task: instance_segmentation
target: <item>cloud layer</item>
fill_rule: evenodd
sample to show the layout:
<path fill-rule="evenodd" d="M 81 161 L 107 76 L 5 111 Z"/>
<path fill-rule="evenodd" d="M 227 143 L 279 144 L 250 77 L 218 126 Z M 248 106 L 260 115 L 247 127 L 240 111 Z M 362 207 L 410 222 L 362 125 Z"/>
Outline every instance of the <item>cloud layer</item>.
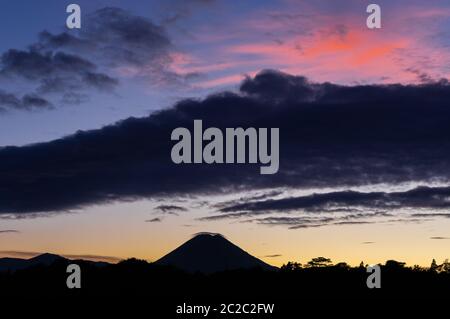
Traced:
<path fill-rule="evenodd" d="M 0 213 L 22 215 L 44 212 L 58 212 L 94 204 L 151 197 L 180 196 L 191 194 L 207 194 L 280 187 L 303 189 L 314 187 L 345 187 L 384 183 L 448 181 L 450 176 L 449 158 L 450 142 L 449 110 L 450 86 L 446 80 L 420 85 L 388 85 L 342 86 L 329 83 L 311 83 L 307 78 L 285 74 L 275 71 L 265 71 L 244 81 L 237 93 L 225 92 L 210 96 L 203 100 L 182 100 L 173 107 L 144 118 L 131 118 L 97 130 L 81 132 L 55 141 L 20 147 L 7 147 L 0 149 Z M 259 165 L 244 164 L 188 165 L 174 165 L 170 157 L 171 146 L 170 135 L 175 127 L 192 128 L 194 119 L 202 119 L 205 127 L 280 127 L 280 171 L 271 177 L 258 174 Z M 436 209 L 448 206 L 446 199 L 450 192 L 447 187 L 435 188 L 430 186 L 402 193 L 377 192 L 368 194 L 348 191 L 294 198 L 286 198 L 277 202 L 261 199 L 256 204 L 227 208 L 228 212 L 287 209 L 333 209 L 333 204 L 343 206 L 364 206 L 383 210 L 395 207 L 423 207 Z"/>

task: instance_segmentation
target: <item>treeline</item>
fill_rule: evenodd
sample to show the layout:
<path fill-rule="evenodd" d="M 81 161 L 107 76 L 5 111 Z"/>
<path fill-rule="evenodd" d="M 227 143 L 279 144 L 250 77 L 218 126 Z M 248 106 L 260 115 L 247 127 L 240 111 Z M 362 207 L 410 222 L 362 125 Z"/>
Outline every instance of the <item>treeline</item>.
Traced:
<path fill-rule="evenodd" d="M 388 270 L 408 269 L 417 272 L 421 272 L 428 271 L 436 273 L 450 273 L 450 263 L 447 258 L 442 264 L 438 264 L 434 258 L 431 263 L 430 267 L 424 267 L 417 265 L 410 267 L 406 267 L 406 263 L 394 260 L 389 260 L 384 264 L 384 268 Z M 286 271 L 290 271 L 297 270 L 305 268 L 316 268 L 331 267 L 345 269 L 349 269 L 353 267 L 344 262 L 340 262 L 334 265 L 331 259 L 323 257 L 317 257 L 312 259 L 304 265 L 300 263 L 296 262 L 289 262 L 281 266 L 281 270 Z M 369 265 L 361 261 L 361 262 L 358 268 L 367 269 Z M 379 266 L 383 266 L 381 263 Z"/>
<path fill-rule="evenodd" d="M 198 273 L 190 274 L 171 267 L 158 265 L 135 259 L 126 260 L 116 264 L 101 266 L 81 261 L 75 261 L 81 267 L 81 289 L 68 289 L 66 285 L 67 266 L 71 261 L 58 261 L 49 266 L 38 266 L 13 272 L 0 272 L 0 295 L 17 296 L 111 296 L 168 298 L 172 297 L 178 300 L 198 298 L 229 299 L 250 299 L 258 301 L 278 299 L 351 299 L 382 298 L 450 298 L 450 271 L 443 271 L 437 263 L 434 268 L 408 267 L 402 262 L 391 260 L 380 266 L 381 272 L 381 289 L 369 289 L 365 283 L 369 275 L 363 262 L 359 267 L 351 267 L 344 263 L 332 264 L 331 260 L 319 256 L 304 265 L 292 262 L 285 264 L 277 271 L 265 271 L 258 269 L 228 271 L 206 275 Z"/>

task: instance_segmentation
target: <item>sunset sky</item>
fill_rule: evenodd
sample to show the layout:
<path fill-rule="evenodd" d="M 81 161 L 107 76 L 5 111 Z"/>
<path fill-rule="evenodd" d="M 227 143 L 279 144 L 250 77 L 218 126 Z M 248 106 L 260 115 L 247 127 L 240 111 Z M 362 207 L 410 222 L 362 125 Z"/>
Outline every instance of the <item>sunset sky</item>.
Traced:
<path fill-rule="evenodd" d="M 278 266 L 289 261 L 306 262 L 317 255 L 352 264 L 382 262 L 391 259 L 428 266 L 434 257 L 439 263 L 450 257 L 450 83 L 450 2 L 433 0 L 368 1 L 348 0 L 221 1 L 217 0 L 125 1 L 77 0 L 82 10 L 82 29 L 70 30 L 65 27 L 67 1 L 19 1 L 2 3 L 0 13 L 0 55 L 0 256 L 32 256 L 41 252 L 114 261 L 131 256 L 154 261 L 199 232 L 218 232 L 257 258 Z M 170 162 L 170 130 L 195 118 L 220 127 L 255 126 L 280 128 L 280 172 L 274 176 L 259 176 L 257 167 L 237 166 L 179 167 Z M 382 29 L 366 28 L 366 5 L 375 2 L 382 7 Z"/>

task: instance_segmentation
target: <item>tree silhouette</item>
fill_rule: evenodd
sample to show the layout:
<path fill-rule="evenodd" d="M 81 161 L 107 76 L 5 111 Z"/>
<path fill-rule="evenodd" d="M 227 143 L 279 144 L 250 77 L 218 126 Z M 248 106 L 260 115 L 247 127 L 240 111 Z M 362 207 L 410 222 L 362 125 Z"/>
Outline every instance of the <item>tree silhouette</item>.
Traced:
<path fill-rule="evenodd" d="M 301 269 L 302 269 L 302 264 L 297 262 L 289 262 L 286 264 L 282 265 L 280 269 L 283 271 L 295 271 Z"/>
<path fill-rule="evenodd" d="M 340 262 L 335 265 L 333 266 L 340 269 L 347 269 L 351 268 L 350 265 L 345 262 Z"/>
<path fill-rule="evenodd" d="M 405 262 L 401 262 L 394 260 L 387 260 L 385 264 L 385 268 L 393 270 L 397 270 L 402 269 L 405 267 Z"/>
<path fill-rule="evenodd" d="M 424 271 L 424 268 L 419 265 L 417 265 L 417 264 L 413 266 L 412 270 L 416 272 L 419 272 Z"/>
<path fill-rule="evenodd" d="M 449 273 L 450 271 L 450 264 L 447 258 L 441 266 L 441 271 L 444 272 Z"/>
<path fill-rule="evenodd" d="M 430 271 L 435 272 L 438 270 L 438 266 L 435 259 L 433 259 L 430 267 Z"/>
<path fill-rule="evenodd" d="M 313 268 L 324 267 L 328 267 L 332 265 L 332 263 L 331 259 L 323 257 L 318 257 L 314 258 L 310 261 L 307 264 L 308 267 Z"/>

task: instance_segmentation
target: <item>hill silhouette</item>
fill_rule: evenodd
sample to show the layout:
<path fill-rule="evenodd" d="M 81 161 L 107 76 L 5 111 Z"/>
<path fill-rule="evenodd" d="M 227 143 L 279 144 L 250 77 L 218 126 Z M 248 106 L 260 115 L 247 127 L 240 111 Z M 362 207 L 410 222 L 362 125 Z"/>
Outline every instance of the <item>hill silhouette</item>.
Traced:
<path fill-rule="evenodd" d="M 6 258 L 0 258 L 0 272 L 4 272 L 8 271 L 13 272 L 26 269 L 31 267 L 44 266 L 50 266 L 56 263 L 67 263 L 71 261 L 71 260 L 64 257 L 54 254 L 48 253 L 44 253 L 28 259 L 16 258 L 4 257 Z M 85 263 L 91 263 L 97 266 L 105 266 L 109 263 L 102 262 L 83 261 Z M 74 262 L 77 260 L 72 260 Z"/>
<path fill-rule="evenodd" d="M 211 273 L 229 270 L 245 269 L 260 268 L 264 270 L 275 270 L 277 267 L 272 266 L 251 255 L 228 240 L 222 234 L 210 233 L 197 233 L 194 237 L 183 244 L 157 261 L 156 264 L 173 266 L 185 271 L 193 273 L 194 272 Z"/>
<path fill-rule="evenodd" d="M 31 265 L 43 265 L 47 266 L 50 265 L 59 260 L 65 260 L 67 259 L 63 257 L 55 254 L 48 253 L 44 253 L 42 254 L 34 257 L 27 260 L 27 262 Z"/>
<path fill-rule="evenodd" d="M 28 268 L 29 267 L 41 265 L 42 266 L 48 266 L 59 260 L 65 260 L 65 258 L 61 256 L 53 254 L 47 253 L 42 254 L 29 259 L 15 258 L 0 258 L 0 271 L 15 271 Z"/>

